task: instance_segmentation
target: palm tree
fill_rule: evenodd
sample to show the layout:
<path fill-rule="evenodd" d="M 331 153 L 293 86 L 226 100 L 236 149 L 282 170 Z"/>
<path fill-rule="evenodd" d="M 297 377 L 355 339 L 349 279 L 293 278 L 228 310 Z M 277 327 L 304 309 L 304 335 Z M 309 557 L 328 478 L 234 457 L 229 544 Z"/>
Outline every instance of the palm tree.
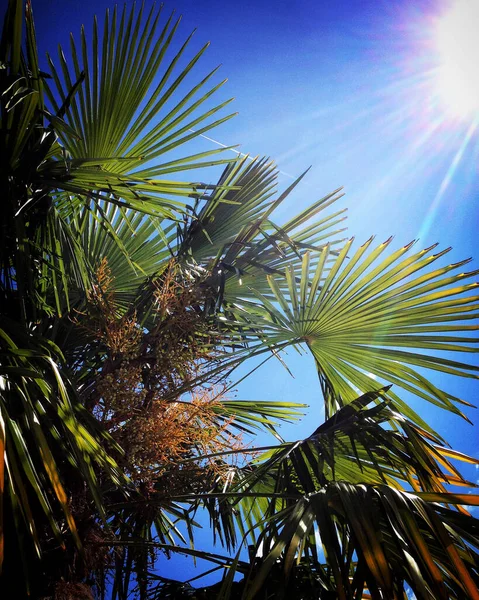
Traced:
<path fill-rule="evenodd" d="M 79 47 L 72 40 L 70 60 L 60 51 L 57 63 L 49 57 L 49 75 L 39 69 L 31 5 L 10 0 L 0 46 L 2 160 L 0 170 L 5 205 L 1 244 L 0 539 L 3 589 L 13 597 L 109 597 L 123 599 L 136 592 L 141 598 L 190 597 L 249 598 L 405 598 L 409 588 L 420 598 L 479 598 L 479 523 L 463 506 L 479 504 L 479 496 L 451 491 L 450 486 L 470 486 L 450 459 L 478 462 L 454 450 L 400 397 L 403 390 L 459 416 L 466 401 L 438 388 L 430 377 L 431 371 L 476 378 L 477 366 L 451 358 L 449 353 L 473 351 L 477 298 L 461 263 L 444 266 L 434 248 L 415 251 L 412 244 L 387 254 L 390 240 L 374 248 L 372 238 L 354 251 L 353 240 L 341 240 L 344 211 L 327 212 L 341 196 L 338 189 L 279 226 L 273 214 L 302 177 L 277 196 L 275 164 L 266 159 L 226 158 L 223 149 L 191 154 L 187 143 L 233 116 L 221 116 L 229 100 L 210 107 L 210 97 L 221 88 L 214 71 L 182 93 L 205 47 L 180 72 L 177 67 L 189 40 L 167 61 L 179 23 L 153 9 L 107 13 L 102 36 L 95 19 L 91 47 L 82 28 Z M 243 445 L 240 435 L 263 428 L 277 436 L 276 423 L 298 418 L 302 404 L 229 400 L 236 368 L 260 357 L 283 362 L 282 351 L 290 347 L 304 347 L 315 358 L 326 418 L 307 439 L 254 450 Z M 224 574 L 220 584 L 202 592 L 184 584 L 158 577 L 151 569 L 157 551 L 207 559 Z M 209 511 L 213 535 L 228 551 L 219 555 L 194 547 L 195 512 Z M 176 180 L 209 167 L 223 169 L 216 184 Z M 13 575 L 22 562 L 23 581 Z"/>

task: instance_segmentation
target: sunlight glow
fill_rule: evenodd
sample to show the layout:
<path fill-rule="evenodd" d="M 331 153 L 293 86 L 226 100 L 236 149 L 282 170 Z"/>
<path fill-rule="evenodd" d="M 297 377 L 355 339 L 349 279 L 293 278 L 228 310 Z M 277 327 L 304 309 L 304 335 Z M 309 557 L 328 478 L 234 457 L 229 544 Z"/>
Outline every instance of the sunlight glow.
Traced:
<path fill-rule="evenodd" d="M 439 54 L 440 63 L 438 68 L 436 81 L 439 94 L 452 116 L 457 117 L 475 117 L 479 112 L 479 70 L 478 66 L 479 52 L 479 0 L 454 0 L 447 11 L 438 19 L 435 38 L 436 47 Z"/>

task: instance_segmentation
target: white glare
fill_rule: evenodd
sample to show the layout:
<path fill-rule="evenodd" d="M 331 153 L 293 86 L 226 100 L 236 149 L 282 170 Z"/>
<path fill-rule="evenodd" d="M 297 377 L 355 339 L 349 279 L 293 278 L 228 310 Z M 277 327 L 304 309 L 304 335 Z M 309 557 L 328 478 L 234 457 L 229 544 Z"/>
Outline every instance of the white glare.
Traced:
<path fill-rule="evenodd" d="M 437 80 L 438 92 L 453 117 L 476 117 L 479 113 L 479 0 L 455 0 L 444 14 L 438 19 L 435 39 L 440 61 Z"/>

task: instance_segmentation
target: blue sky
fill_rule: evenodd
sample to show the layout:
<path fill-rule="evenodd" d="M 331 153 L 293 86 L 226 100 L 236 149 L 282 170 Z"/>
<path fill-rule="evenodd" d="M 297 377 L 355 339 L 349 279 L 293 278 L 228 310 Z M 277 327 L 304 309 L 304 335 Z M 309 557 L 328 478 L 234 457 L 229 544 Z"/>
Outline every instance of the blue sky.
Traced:
<path fill-rule="evenodd" d="M 282 209 L 278 219 L 285 219 L 335 188 L 345 186 L 346 196 L 338 206 L 348 206 L 348 232 L 361 243 L 374 233 L 379 243 L 394 234 L 397 247 L 419 237 L 423 247 L 439 242 L 441 247 L 452 246 L 449 263 L 476 255 L 472 268 L 478 268 L 477 231 L 479 220 L 479 142 L 478 113 L 466 117 L 452 112 L 435 87 L 440 58 L 434 40 L 438 24 L 454 0 L 336 0 L 332 2 L 308 0 L 284 1 L 173 0 L 166 2 L 165 13 L 173 9 L 184 15 L 179 38 L 198 28 L 191 46 L 196 49 L 208 40 L 212 43 L 199 69 L 205 72 L 222 62 L 221 77 L 229 77 L 221 97 L 235 96 L 233 107 L 240 115 L 207 135 L 226 145 L 240 143 L 243 152 L 274 157 L 282 173 L 280 183 L 285 186 L 311 164 L 311 170 Z M 294 400 L 312 405 L 308 417 L 301 425 L 282 429 L 288 439 L 302 437 L 316 427 L 323 414 L 312 359 L 290 356 L 294 380 L 277 364 L 271 363 L 238 388 L 239 398 Z M 86 0 L 34 0 L 33 4 L 40 49 L 55 52 L 57 42 L 67 45 L 69 30 L 78 35 L 80 23 L 90 24 L 93 14 L 102 15 L 109 2 Z M 459 450 L 479 456 L 478 431 L 466 423 L 418 403 L 419 410 Z M 475 380 L 447 380 L 437 376 L 433 380 L 474 403 L 479 389 Z M 178 562 L 165 564 L 170 575 L 187 567 Z M 201 140 L 204 148 L 214 147 L 213 141 Z M 469 470 L 469 478 L 478 479 L 479 471 Z M 470 417 L 477 423 L 477 412 L 470 411 Z"/>

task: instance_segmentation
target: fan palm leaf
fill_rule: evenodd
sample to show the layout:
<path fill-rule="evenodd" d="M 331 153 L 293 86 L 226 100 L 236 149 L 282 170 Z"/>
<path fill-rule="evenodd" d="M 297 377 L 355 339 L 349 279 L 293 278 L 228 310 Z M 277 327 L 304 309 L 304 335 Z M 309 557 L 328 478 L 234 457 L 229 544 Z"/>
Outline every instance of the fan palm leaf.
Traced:
<path fill-rule="evenodd" d="M 358 390 L 364 392 L 392 383 L 449 411 L 462 414 L 457 405 L 468 403 L 438 388 L 422 374 L 428 370 L 467 377 L 477 378 L 478 366 L 438 356 L 438 352 L 467 353 L 476 352 L 477 338 L 470 336 L 478 327 L 468 323 L 477 316 L 477 296 L 470 294 L 479 284 L 463 282 L 476 275 L 477 271 L 465 272 L 461 269 L 469 260 L 432 269 L 433 263 L 446 254 L 450 248 L 432 255 L 435 246 L 409 255 L 412 243 L 379 260 L 390 243 L 390 239 L 366 255 L 372 239 L 358 249 L 347 262 L 346 258 L 352 247 L 352 239 L 344 246 L 326 274 L 325 266 L 331 255 L 330 247 L 324 247 L 314 268 L 310 272 L 310 253 L 304 254 L 300 275 L 290 266 L 286 272 L 288 293 L 281 291 L 275 276 L 268 276 L 273 302 L 258 292 L 257 297 L 261 304 L 245 303 L 236 305 L 234 310 L 245 339 L 255 348 L 246 352 L 259 353 L 292 345 L 306 344 L 315 359 L 325 399 L 326 417 L 356 397 Z M 392 390 L 390 394 L 405 417 L 413 418 L 427 430 L 427 426 Z"/>
<path fill-rule="evenodd" d="M 320 249 L 328 240 L 331 245 L 340 244 L 343 240 L 335 238 L 343 229 L 336 230 L 332 229 L 344 220 L 345 208 L 312 223 L 308 222 L 343 196 L 337 190 L 316 202 L 281 226 L 273 223 L 274 213 L 301 181 L 305 173 L 298 178 L 284 191 L 276 196 L 275 187 L 278 171 L 274 164 L 266 158 L 258 160 L 246 156 L 227 166 L 208 202 L 202 204 L 180 233 L 179 256 L 189 256 L 199 263 L 214 264 L 214 282 L 219 288 L 226 301 L 233 302 L 239 297 L 250 296 L 250 285 L 266 294 L 269 289 L 265 275 L 274 273 L 284 278 L 287 265 L 298 265 L 306 249 Z"/>
<path fill-rule="evenodd" d="M 62 132 L 61 139 L 72 158 L 102 165 L 109 173 L 151 180 L 173 170 L 173 166 L 181 167 L 181 171 L 201 166 L 201 158 L 213 156 L 220 151 L 175 158 L 175 165 L 158 163 L 160 157 L 234 116 L 229 115 L 207 124 L 203 124 L 231 101 L 226 101 L 207 109 L 202 108 L 208 100 L 226 81 L 211 86 L 210 80 L 216 74 L 216 68 L 182 96 L 178 96 L 182 85 L 206 50 L 208 44 L 195 54 L 181 71 L 176 68 L 187 50 L 192 33 L 171 59 L 167 58 L 181 18 L 175 20 L 172 14 L 161 27 L 162 8 L 156 11 L 154 5 L 145 18 L 143 3 L 138 12 L 134 5 L 128 12 L 126 6 L 119 16 L 116 6 L 111 14 L 106 12 L 102 38 L 96 18 L 93 23 L 92 44 L 90 49 L 83 27 L 80 36 L 80 50 L 71 37 L 71 68 L 67 62 L 61 48 L 59 52 L 60 72 L 49 57 L 54 86 L 48 86 L 47 91 L 54 113 L 58 112 L 75 82 L 84 74 L 84 83 L 72 99 L 65 120 L 78 135 L 72 136 Z M 182 185 L 169 181 L 172 193 Z M 204 112 L 196 113 L 200 106 Z M 155 161 L 154 165 L 147 166 L 151 161 Z M 195 132 L 191 128 L 200 126 Z"/>

